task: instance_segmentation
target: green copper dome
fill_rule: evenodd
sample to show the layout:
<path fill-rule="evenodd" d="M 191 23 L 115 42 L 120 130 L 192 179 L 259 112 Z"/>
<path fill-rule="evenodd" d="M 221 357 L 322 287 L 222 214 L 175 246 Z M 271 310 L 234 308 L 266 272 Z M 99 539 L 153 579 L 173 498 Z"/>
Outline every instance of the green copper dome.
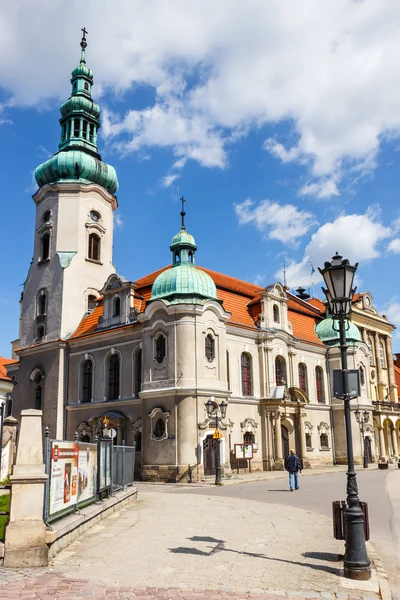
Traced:
<path fill-rule="evenodd" d="M 167 304 L 179 304 L 183 303 L 192 304 L 202 304 L 208 299 L 217 299 L 216 287 L 214 282 L 210 276 L 205 272 L 196 268 L 195 263 L 195 255 L 197 248 L 194 238 L 186 231 L 184 217 L 185 217 L 184 204 L 185 200 L 181 197 L 182 205 L 182 213 L 181 211 L 182 223 L 181 230 L 173 239 L 170 248 L 172 252 L 172 267 L 162 272 L 153 283 L 151 300 L 163 299 Z"/>
<path fill-rule="evenodd" d="M 325 344 L 329 346 L 339 346 L 340 342 L 339 327 L 339 322 L 333 320 L 331 316 L 329 316 L 315 326 L 315 331 L 319 339 Z M 351 321 L 349 321 L 349 328 L 346 332 L 346 339 L 349 345 L 354 345 L 361 343 L 362 340 L 360 332 L 356 325 Z"/>
<path fill-rule="evenodd" d="M 86 65 L 85 57 L 86 43 L 86 30 L 83 28 L 83 37 L 81 41 L 81 58 L 79 66 L 73 70 L 71 80 L 72 88 L 71 97 L 60 106 L 61 117 L 60 121 L 61 129 L 61 137 L 59 145 L 59 151 L 50 159 L 36 168 L 35 173 L 35 178 L 39 187 L 56 182 L 77 181 L 85 183 L 95 183 L 105 188 L 110 193 L 114 195 L 118 188 L 118 181 L 115 169 L 101 160 L 97 145 L 97 134 L 100 127 L 100 107 L 92 101 L 91 92 L 93 81 L 93 73 Z"/>
<path fill-rule="evenodd" d="M 151 300 L 162 299 L 166 300 L 169 304 L 186 303 L 198 304 L 207 299 L 217 299 L 216 287 L 214 282 L 208 274 L 201 270 L 196 268 L 195 265 L 186 263 L 177 265 L 162 272 L 155 280 L 152 289 L 152 295 Z"/>

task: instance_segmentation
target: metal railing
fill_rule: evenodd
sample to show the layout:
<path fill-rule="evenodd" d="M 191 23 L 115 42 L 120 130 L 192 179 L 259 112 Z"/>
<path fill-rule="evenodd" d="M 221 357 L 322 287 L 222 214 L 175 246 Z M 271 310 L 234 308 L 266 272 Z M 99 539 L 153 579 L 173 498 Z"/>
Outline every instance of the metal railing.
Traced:
<path fill-rule="evenodd" d="M 113 446 L 112 459 L 112 492 L 123 489 L 127 486 L 132 485 L 134 481 L 135 455 L 135 445 L 131 446 L 127 446 L 123 443 L 119 446 Z"/>

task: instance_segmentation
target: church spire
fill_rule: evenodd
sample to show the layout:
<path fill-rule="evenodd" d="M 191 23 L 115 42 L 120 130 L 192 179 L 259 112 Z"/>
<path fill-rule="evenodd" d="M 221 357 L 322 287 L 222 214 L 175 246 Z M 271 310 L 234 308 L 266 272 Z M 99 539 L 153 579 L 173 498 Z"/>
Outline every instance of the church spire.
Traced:
<path fill-rule="evenodd" d="M 85 56 L 85 51 L 87 46 L 86 35 L 88 32 L 85 28 L 85 27 L 80 30 L 83 32 L 81 42 L 80 44 L 81 48 L 81 58 L 80 63 L 86 63 Z"/>

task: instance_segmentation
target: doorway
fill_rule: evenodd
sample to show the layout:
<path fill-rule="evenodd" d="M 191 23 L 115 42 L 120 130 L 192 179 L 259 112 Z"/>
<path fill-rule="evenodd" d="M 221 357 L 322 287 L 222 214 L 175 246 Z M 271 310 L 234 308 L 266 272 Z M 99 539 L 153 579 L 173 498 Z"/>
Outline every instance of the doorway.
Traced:
<path fill-rule="evenodd" d="M 372 448 L 371 439 L 369 436 L 365 436 L 364 439 L 365 448 L 365 452 L 367 459 L 367 461 L 370 465 L 373 461 L 372 456 Z"/>
<path fill-rule="evenodd" d="M 204 475 L 215 475 L 216 469 L 216 448 L 219 440 L 214 439 L 212 434 L 206 437 L 203 442 L 203 457 Z"/>
<path fill-rule="evenodd" d="M 287 428 L 283 425 L 281 425 L 281 432 L 282 448 L 283 458 L 285 459 L 289 454 L 289 433 Z"/>

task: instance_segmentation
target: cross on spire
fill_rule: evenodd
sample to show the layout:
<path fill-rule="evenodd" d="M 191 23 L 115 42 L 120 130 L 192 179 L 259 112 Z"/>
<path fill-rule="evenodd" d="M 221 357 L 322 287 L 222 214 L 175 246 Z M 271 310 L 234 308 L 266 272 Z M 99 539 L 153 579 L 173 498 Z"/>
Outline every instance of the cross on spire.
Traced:
<path fill-rule="evenodd" d="M 81 49 L 81 62 L 85 62 L 85 50 L 87 46 L 86 35 L 88 32 L 85 27 L 81 29 L 83 35 L 80 43 Z"/>
<path fill-rule="evenodd" d="M 184 218 L 186 214 L 185 210 L 184 209 L 184 204 L 186 201 L 183 196 L 180 199 L 180 200 L 182 203 L 182 209 L 180 215 L 181 213 L 182 221 L 182 229 L 185 229 L 185 225 Z"/>

